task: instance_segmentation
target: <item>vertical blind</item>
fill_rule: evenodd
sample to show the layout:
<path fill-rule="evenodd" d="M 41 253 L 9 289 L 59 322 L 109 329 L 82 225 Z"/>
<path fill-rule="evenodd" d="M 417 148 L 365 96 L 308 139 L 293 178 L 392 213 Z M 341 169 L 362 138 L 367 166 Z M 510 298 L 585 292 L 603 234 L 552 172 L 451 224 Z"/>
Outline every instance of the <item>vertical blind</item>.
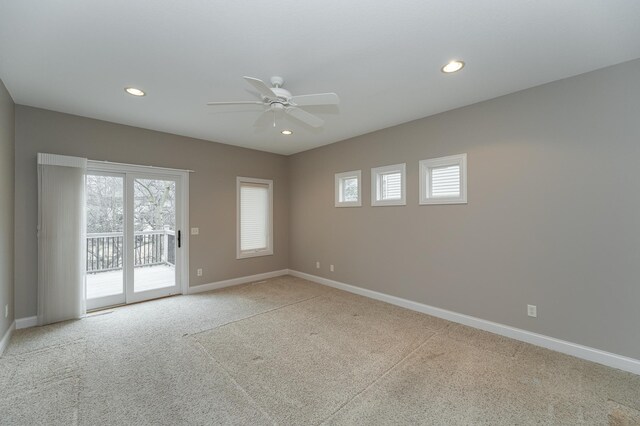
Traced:
<path fill-rule="evenodd" d="M 383 174 L 380 177 L 380 200 L 394 200 L 401 199 L 402 196 L 401 191 L 401 186 L 402 176 L 400 172 L 393 172 L 389 173 Z"/>
<path fill-rule="evenodd" d="M 438 198 L 453 197 L 460 197 L 460 165 L 450 165 L 452 166 L 436 167 L 430 169 L 430 188 L 431 192 L 430 197 Z"/>
<path fill-rule="evenodd" d="M 241 183 L 240 190 L 240 251 L 254 251 L 267 249 L 269 245 L 269 185 L 250 183 Z"/>
<path fill-rule="evenodd" d="M 81 158 L 39 153 L 38 158 L 38 324 L 42 325 L 70 319 L 79 318 L 85 313 L 84 260 L 85 234 L 85 175 L 87 159 Z"/>

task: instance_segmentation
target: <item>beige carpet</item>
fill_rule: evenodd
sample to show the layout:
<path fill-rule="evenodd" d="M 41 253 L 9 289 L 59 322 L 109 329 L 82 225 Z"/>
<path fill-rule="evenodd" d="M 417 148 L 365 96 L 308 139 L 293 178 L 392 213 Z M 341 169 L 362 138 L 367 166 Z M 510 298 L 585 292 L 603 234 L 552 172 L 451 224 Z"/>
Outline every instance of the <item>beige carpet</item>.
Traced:
<path fill-rule="evenodd" d="M 164 299 L 125 307 L 81 320 L 16 332 L 0 362 L 0 424 L 16 425 L 59 424 L 67 425 L 126 424 L 144 425 L 269 424 L 505 424 L 629 425 L 640 424 L 640 377 L 414 312 L 288 276 L 208 293 Z"/>

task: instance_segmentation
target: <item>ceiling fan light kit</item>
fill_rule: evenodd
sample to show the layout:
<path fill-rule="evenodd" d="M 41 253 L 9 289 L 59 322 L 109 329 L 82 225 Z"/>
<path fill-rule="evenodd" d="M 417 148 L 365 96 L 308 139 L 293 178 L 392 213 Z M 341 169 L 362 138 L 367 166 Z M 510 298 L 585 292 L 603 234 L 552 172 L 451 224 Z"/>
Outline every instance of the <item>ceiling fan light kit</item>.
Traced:
<path fill-rule="evenodd" d="M 282 77 L 276 76 L 271 77 L 270 82 L 273 87 L 270 87 L 261 80 L 256 78 L 245 76 L 244 78 L 253 88 L 257 90 L 261 98 L 261 101 L 210 102 L 206 105 L 213 106 L 257 104 L 264 106 L 263 115 L 274 111 L 274 128 L 275 126 L 275 113 L 281 111 L 305 124 L 315 128 L 324 126 L 324 120 L 319 117 L 304 110 L 300 107 L 331 105 L 339 105 L 339 96 L 334 93 L 324 93 L 294 96 L 287 90 L 283 88 L 284 80 Z"/>

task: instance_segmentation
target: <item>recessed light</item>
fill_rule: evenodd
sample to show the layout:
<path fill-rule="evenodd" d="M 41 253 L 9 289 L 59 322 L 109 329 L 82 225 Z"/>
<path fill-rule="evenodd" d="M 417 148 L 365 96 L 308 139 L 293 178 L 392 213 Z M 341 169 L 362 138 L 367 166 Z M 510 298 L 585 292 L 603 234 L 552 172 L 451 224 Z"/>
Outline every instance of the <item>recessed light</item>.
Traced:
<path fill-rule="evenodd" d="M 462 69 L 465 65 L 466 64 L 462 61 L 458 60 L 453 60 L 451 61 L 441 68 L 441 71 L 445 73 L 453 73 L 458 71 Z"/>
<path fill-rule="evenodd" d="M 140 89 L 132 87 L 126 87 L 125 90 L 128 94 L 135 96 L 142 97 L 140 96 L 145 96 L 145 92 Z"/>
<path fill-rule="evenodd" d="M 290 130 L 283 130 L 280 132 L 284 135 L 291 135 L 294 133 Z"/>

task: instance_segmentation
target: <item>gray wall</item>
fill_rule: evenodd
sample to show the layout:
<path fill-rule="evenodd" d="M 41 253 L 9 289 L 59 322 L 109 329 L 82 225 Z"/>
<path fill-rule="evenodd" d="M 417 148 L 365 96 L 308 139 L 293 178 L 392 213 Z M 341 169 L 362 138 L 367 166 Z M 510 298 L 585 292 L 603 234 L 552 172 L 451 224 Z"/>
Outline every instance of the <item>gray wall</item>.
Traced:
<path fill-rule="evenodd" d="M 191 236 L 190 249 L 190 286 L 288 268 L 288 197 L 286 157 L 273 154 L 215 143 L 18 105 L 16 110 L 15 195 L 16 238 L 15 245 L 15 271 L 16 277 L 15 300 L 16 318 L 35 316 L 37 305 L 37 198 L 36 153 L 42 152 L 86 157 L 92 159 L 195 170 L 190 176 L 190 226 L 200 228 L 199 236 Z M 274 179 L 274 255 L 236 260 L 236 176 Z M 203 277 L 196 277 L 195 270 L 203 267 Z"/>
<path fill-rule="evenodd" d="M 305 272 L 640 359 L 640 261 L 640 180 L 637 175 L 640 144 L 640 60 L 549 84 L 291 156 L 285 157 L 22 106 L 16 106 L 15 199 L 15 311 L 18 318 L 36 314 L 36 152 L 84 156 L 93 159 L 192 169 L 190 199 L 190 224 L 200 227 L 200 235 L 191 238 L 191 286 L 290 267 Z M 235 260 L 235 178 L 238 174 L 275 180 L 275 256 Z M 468 153 L 468 205 L 418 206 L 418 160 L 464 152 Z M 407 207 L 370 207 L 370 167 L 407 162 Z M 363 208 L 333 208 L 334 172 L 363 169 Z M 4 95 L 2 110 L 2 207 L 11 204 L 10 153 L 12 102 Z M 2 262 L 12 257 L 3 237 L 11 234 L 11 220 L 2 209 Z M 526 304 L 538 305 L 538 319 L 526 317 Z M 12 289 L 3 285 L 9 268 L 2 263 L 3 295 Z M 202 266 L 205 276 L 196 278 L 194 270 Z"/>
<path fill-rule="evenodd" d="M 308 273 L 640 359 L 640 179 L 638 175 L 640 155 L 640 60 L 636 60 L 326 146 L 290 157 L 290 268 Z M 466 152 L 468 156 L 468 205 L 418 206 L 418 160 Z M 407 162 L 407 207 L 370 207 L 370 167 Z M 363 208 L 334 208 L 334 173 L 359 169 L 363 172 Z M 538 305 L 538 319 L 526 317 L 526 304 Z M 315 260 L 321 261 L 321 270 L 315 269 Z M 329 264 L 335 264 L 335 272 L 329 272 Z"/>
<path fill-rule="evenodd" d="M 14 112 L 15 108 L 12 98 L 0 79 L 0 339 L 14 321 L 14 198 Z M 4 317 L 5 305 L 9 305 L 9 314 L 7 318 Z"/>

